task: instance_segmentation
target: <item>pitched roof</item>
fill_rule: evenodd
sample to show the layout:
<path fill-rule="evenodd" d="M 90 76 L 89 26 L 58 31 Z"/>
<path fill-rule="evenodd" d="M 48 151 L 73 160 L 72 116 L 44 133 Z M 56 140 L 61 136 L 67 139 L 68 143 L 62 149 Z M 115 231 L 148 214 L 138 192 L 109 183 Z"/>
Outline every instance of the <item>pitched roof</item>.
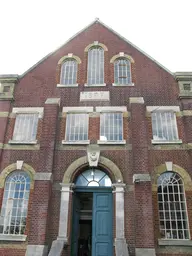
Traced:
<path fill-rule="evenodd" d="M 161 64 L 153 58 L 138 47 L 125 38 L 108 26 L 99 20 L 99 18 L 97 18 L 87 26 L 85 27 L 70 38 L 63 44 L 60 46 L 58 48 L 47 55 L 35 64 L 23 73 L 20 77 L 21 78 L 24 76 L 45 60 L 50 56 L 53 54 L 68 43 L 73 39 L 83 32 L 84 31 L 93 25 L 93 24 L 98 23 L 105 27 L 106 28 L 117 36 L 121 39 L 123 40 L 136 49 L 151 60 L 164 70 L 172 75 L 174 75 L 170 70 L 166 68 Z"/>

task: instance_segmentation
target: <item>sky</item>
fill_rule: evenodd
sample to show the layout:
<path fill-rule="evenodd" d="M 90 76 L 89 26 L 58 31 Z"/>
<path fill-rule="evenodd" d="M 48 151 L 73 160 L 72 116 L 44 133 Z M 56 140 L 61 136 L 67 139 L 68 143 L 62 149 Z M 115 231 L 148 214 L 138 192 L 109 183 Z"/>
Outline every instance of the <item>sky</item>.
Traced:
<path fill-rule="evenodd" d="M 192 18 L 191 14 L 192 6 L 192 0 L 117 0 L 99 0 L 95 1 L 85 0 L 6 0 L 0 0 L 0 74 L 22 74 L 46 55 L 53 51 L 63 44 L 71 37 L 89 24 L 97 18 L 137 46 L 172 72 L 181 71 L 192 71 Z"/>

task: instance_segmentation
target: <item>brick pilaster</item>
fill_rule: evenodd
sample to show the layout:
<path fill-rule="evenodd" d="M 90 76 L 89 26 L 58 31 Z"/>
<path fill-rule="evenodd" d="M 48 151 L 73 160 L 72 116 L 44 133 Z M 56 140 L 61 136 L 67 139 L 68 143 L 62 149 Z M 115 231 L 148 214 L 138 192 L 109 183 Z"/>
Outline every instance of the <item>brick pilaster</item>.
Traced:
<path fill-rule="evenodd" d="M 44 107 L 44 113 L 42 130 L 42 134 L 40 142 L 40 160 L 39 167 L 35 176 L 35 181 L 33 197 L 33 201 L 31 207 L 31 219 L 29 239 L 29 244 L 36 246 L 41 245 L 46 245 L 47 228 L 48 224 L 49 203 L 51 192 L 51 177 L 53 166 L 53 160 L 54 156 L 55 144 L 56 140 L 57 122 L 59 111 L 59 99 L 53 99 L 55 98 L 46 100 Z M 28 250 L 29 253 L 26 255 L 31 255 L 31 247 L 29 247 Z"/>
<path fill-rule="evenodd" d="M 148 135 L 146 117 L 146 112 L 143 98 L 130 98 L 131 121 L 132 137 L 132 142 L 133 174 L 134 189 L 135 209 L 135 233 L 136 255 L 140 255 L 142 252 L 144 256 L 147 249 L 150 256 L 155 255 L 154 242 L 154 232 L 153 217 L 152 196 L 151 194 L 152 190 L 151 185 L 151 181 L 148 168 Z"/>

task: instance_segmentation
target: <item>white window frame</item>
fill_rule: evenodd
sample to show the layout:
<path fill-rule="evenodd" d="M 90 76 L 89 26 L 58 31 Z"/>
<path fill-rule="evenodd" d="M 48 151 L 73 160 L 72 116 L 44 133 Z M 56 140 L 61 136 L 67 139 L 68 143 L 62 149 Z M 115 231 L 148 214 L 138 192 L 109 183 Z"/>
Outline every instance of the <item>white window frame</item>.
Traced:
<path fill-rule="evenodd" d="M 92 46 L 88 51 L 88 56 L 87 75 L 87 84 L 84 85 L 87 86 L 103 86 L 107 85 L 104 83 L 105 74 L 104 69 L 104 58 L 105 54 L 104 49 L 100 46 Z M 101 73 L 102 71 L 102 75 Z"/>
<path fill-rule="evenodd" d="M 114 62 L 114 81 L 113 85 L 116 86 L 133 86 L 134 84 L 132 82 L 131 65 L 131 63 L 129 59 L 121 57 L 118 57 Z M 126 70 L 123 71 L 122 67 L 121 69 L 120 66 L 122 61 L 127 62 Z M 123 81 L 123 78 L 121 77 L 123 74 L 124 73 L 126 73 L 125 82 L 121 82 Z"/>
<path fill-rule="evenodd" d="M 77 60 L 76 60 L 73 58 L 68 58 L 62 63 L 61 67 L 60 80 L 60 84 L 57 85 L 57 87 L 74 87 L 78 86 L 77 82 L 78 64 Z"/>
<path fill-rule="evenodd" d="M 6 177 L 5 183 L 1 213 L 1 225 L 2 229 L 0 235 L 0 240 L 15 241 L 25 241 L 27 236 L 25 233 L 26 227 L 26 223 L 22 225 L 21 219 L 24 218 L 27 222 L 28 208 L 29 199 L 30 191 L 30 182 L 31 184 L 30 176 L 26 172 L 22 171 L 15 171 L 10 174 Z M 19 225 L 15 220 L 20 219 Z"/>
<path fill-rule="evenodd" d="M 164 235 L 160 239 L 171 240 L 190 240 L 190 231 L 189 227 L 188 214 L 186 200 L 184 185 L 182 178 L 176 173 L 172 171 L 165 172 L 160 175 L 158 179 L 158 187 L 159 191 L 157 191 L 158 197 L 158 204 L 159 222 L 160 232 Z M 169 192 L 169 187 L 170 189 L 172 193 Z M 179 223 L 181 226 L 180 228 Z"/>
<path fill-rule="evenodd" d="M 123 112 L 119 111 L 117 106 L 117 111 L 105 111 L 109 108 L 105 107 L 102 110 L 102 107 L 99 107 L 95 109 L 100 112 L 100 140 L 97 141 L 98 144 L 124 144 L 127 142 L 123 139 L 124 133 L 123 127 L 124 123 Z M 104 135 L 109 135 L 109 131 L 105 131 L 105 127 L 102 127 L 103 121 L 105 124 L 105 119 L 106 115 L 113 115 L 113 128 L 115 124 L 114 118 L 115 116 L 115 114 L 119 114 L 121 117 L 122 124 L 121 131 L 118 132 L 119 136 L 120 134 L 122 135 L 122 139 L 121 140 L 119 139 L 116 140 L 114 137 L 114 129 L 113 132 L 113 139 L 109 140 L 105 139 L 107 140 L 102 139 L 101 136 L 108 138 Z M 105 132 L 103 133 L 102 134 L 102 129 Z M 119 107 L 119 109 L 122 109 L 122 107 Z M 114 108 L 116 107 L 112 107 L 112 109 Z M 108 129 L 110 128 L 108 125 Z M 123 108 L 124 110 L 124 107 Z"/>
<path fill-rule="evenodd" d="M 181 139 L 180 141 L 178 135 L 177 121 L 175 113 L 172 111 L 167 110 L 169 111 L 164 110 L 166 111 L 156 111 L 152 112 L 151 116 L 152 124 L 152 128 L 153 138 L 152 143 L 163 143 L 182 143 Z M 162 139 L 160 136 L 161 132 L 162 134 Z M 166 124 L 166 126 L 164 126 L 164 121 Z M 154 134 L 158 134 L 157 136 Z M 159 135 L 159 139 L 158 137 Z M 175 136 L 175 140 L 174 138 Z"/>
<path fill-rule="evenodd" d="M 66 118 L 66 123 L 65 136 L 65 140 L 62 141 L 62 144 L 88 144 L 91 142 L 88 140 L 89 136 L 89 114 L 84 112 L 68 112 Z M 85 122 L 82 127 L 75 125 L 75 124 L 81 120 L 83 120 L 80 118 L 84 118 L 84 122 Z M 79 130 L 83 129 L 83 136 L 86 136 L 85 132 L 87 129 L 87 138 L 83 139 L 80 139 L 81 135 Z M 77 129 L 78 133 L 77 134 L 72 132 L 72 130 Z M 72 129 L 72 125 L 72 121 L 75 123 Z M 78 139 L 76 141 L 75 136 L 78 135 Z M 71 137 L 73 137 L 73 139 L 68 139 Z M 74 118 L 74 120 L 71 119 Z M 76 128 L 74 127 L 77 126 Z"/>
<path fill-rule="evenodd" d="M 30 139 L 30 137 L 22 140 L 20 140 L 16 138 L 17 134 L 16 128 L 17 130 L 20 124 L 19 123 L 19 118 L 21 118 L 21 115 L 25 115 L 25 116 L 29 115 L 33 115 L 36 116 L 37 120 L 36 121 L 36 126 L 34 127 L 36 136 L 37 136 L 38 126 L 39 122 L 39 118 L 41 118 L 43 117 L 43 113 L 44 109 L 43 107 L 30 107 L 24 108 L 20 107 L 22 108 L 13 108 L 12 112 L 10 116 L 10 117 L 15 118 L 15 123 L 12 140 L 9 140 L 9 144 L 37 144 L 37 139 Z M 31 134 L 34 133 L 31 128 Z"/>

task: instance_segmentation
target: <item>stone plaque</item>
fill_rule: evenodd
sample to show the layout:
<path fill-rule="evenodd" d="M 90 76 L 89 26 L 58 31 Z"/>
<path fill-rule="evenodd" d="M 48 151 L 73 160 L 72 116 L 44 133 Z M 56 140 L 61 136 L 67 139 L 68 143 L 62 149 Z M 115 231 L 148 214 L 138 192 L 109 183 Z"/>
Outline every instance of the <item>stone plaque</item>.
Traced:
<path fill-rule="evenodd" d="M 80 101 L 95 101 L 93 100 L 98 101 L 109 101 L 109 91 L 90 91 L 88 92 L 81 92 L 80 95 Z"/>

